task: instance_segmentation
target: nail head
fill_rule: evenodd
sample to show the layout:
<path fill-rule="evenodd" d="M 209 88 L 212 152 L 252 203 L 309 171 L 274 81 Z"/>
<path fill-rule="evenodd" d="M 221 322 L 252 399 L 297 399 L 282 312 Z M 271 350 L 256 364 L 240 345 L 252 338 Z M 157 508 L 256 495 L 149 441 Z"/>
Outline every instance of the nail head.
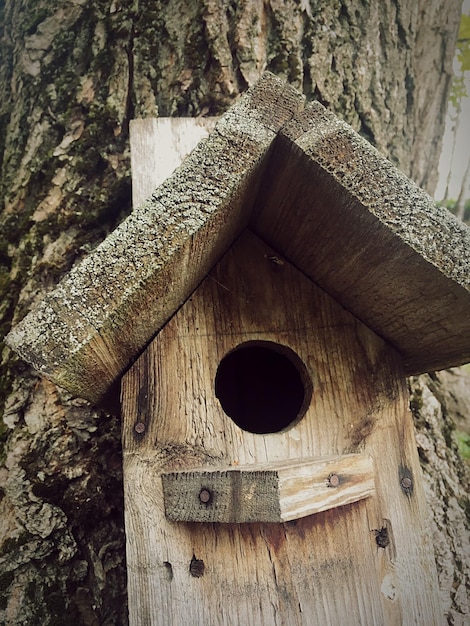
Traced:
<path fill-rule="evenodd" d="M 201 490 L 199 494 L 199 498 L 201 502 L 205 504 L 209 504 L 211 502 L 212 498 L 212 493 L 207 489 L 205 488 L 201 489 Z"/>
<path fill-rule="evenodd" d="M 403 479 L 402 477 L 401 483 L 402 487 L 407 490 L 411 489 L 412 485 L 412 479 L 409 477 L 404 477 Z"/>
<path fill-rule="evenodd" d="M 328 479 L 328 485 L 331 487 L 337 487 L 339 484 L 340 480 L 338 475 L 333 473 L 332 475 L 331 473 Z"/>

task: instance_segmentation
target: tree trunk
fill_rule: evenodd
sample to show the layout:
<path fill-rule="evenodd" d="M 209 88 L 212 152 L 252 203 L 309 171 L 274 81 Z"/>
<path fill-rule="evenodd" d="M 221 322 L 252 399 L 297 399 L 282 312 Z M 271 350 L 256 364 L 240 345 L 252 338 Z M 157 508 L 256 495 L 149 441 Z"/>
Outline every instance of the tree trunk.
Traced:
<path fill-rule="evenodd" d="M 0 0 L 1 45 L 0 86 L 0 137 L 1 173 L 0 310 L 2 335 L 131 210 L 128 122 L 134 117 L 219 115 L 268 68 L 335 111 L 429 192 L 434 190 L 461 0 L 356 3 L 352 0 L 238 0 L 132 0 Z M 4 402 L 4 417 L 0 432 L 0 526 L 0 622 L 7 624 L 126 624 L 126 581 L 119 420 L 71 396 L 36 374 L 5 348 L 2 353 L 0 402 Z M 462 624 L 469 611 L 465 584 L 469 585 L 468 507 L 463 466 L 455 451 L 448 414 L 439 401 L 438 377 L 425 376 L 411 382 L 419 444 L 432 512 L 443 601 L 450 624 Z"/>

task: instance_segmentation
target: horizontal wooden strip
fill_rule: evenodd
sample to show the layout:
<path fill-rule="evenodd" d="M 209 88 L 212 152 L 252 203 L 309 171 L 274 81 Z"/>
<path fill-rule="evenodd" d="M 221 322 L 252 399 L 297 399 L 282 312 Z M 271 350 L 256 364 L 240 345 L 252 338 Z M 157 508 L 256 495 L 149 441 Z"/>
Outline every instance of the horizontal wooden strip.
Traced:
<path fill-rule="evenodd" d="M 233 467 L 174 472 L 162 475 L 166 517 L 172 521 L 237 523 L 250 522 L 285 522 L 351 503 L 371 496 L 374 492 L 374 477 L 372 459 L 360 453 L 319 459 L 308 459 L 285 462 L 261 464 L 245 467 Z"/>

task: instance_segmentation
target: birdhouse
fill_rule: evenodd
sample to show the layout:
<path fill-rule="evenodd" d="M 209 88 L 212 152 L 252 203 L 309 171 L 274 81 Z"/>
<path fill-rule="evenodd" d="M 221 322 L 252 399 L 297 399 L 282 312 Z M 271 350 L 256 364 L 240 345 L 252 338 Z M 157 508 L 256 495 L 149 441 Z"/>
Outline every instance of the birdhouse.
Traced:
<path fill-rule="evenodd" d="M 440 207 L 357 134 L 318 103 L 304 104 L 301 94 L 268 73 L 218 121 L 213 131 L 167 179 L 8 336 L 9 344 L 42 373 L 79 396 L 102 403 L 120 377 L 130 620 L 132 624 L 266 625 L 279 624 L 438 624 L 441 620 L 436 569 L 405 377 L 470 361 L 469 229 Z M 134 122 L 133 178 L 146 157 L 141 146 L 152 137 L 151 121 Z"/>

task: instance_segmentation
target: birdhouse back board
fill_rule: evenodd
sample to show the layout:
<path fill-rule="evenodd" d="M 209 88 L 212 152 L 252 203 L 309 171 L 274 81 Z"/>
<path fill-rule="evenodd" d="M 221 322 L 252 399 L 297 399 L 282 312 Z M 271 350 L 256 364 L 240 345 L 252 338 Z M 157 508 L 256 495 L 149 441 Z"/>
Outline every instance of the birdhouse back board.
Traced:
<path fill-rule="evenodd" d="M 132 624 L 266 625 L 281 624 L 436 624 L 440 622 L 435 565 L 405 380 L 399 355 L 385 342 L 251 232 L 245 231 L 158 335 L 123 379 L 122 393 L 124 473 L 130 619 Z M 272 464 L 358 453 L 370 457 L 374 473 L 375 493 L 358 501 L 287 522 L 209 523 L 170 521 L 166 516 L 161 474 L 203 468 L 248 468 L 260 463 Z M 201 484 L 200 498 L 204 506 L 211 506 L 213 494 Z M 330 489 L 338 486 L 332 474 Z"/>

